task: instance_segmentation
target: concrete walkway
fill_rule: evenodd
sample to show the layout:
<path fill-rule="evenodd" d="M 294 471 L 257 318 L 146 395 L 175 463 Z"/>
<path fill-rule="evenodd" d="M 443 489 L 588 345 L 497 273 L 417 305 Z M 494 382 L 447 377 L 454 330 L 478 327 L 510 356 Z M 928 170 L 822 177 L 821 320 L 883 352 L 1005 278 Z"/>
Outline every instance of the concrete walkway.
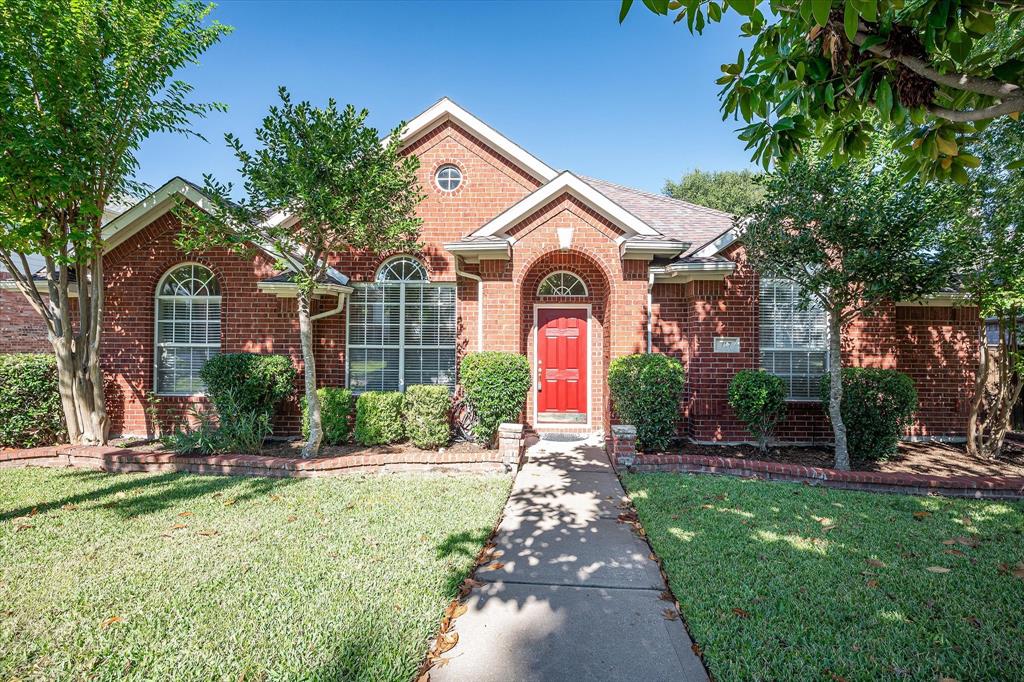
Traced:
<path fill-rule="evenodd" d="M 462 681 L 645 680 L 708 680 L 705 671 L 691 649 L 691 642 L 680 620 L 667 620 L 662 613 L 674 605 L 658 598 L 665 586 L 646 542 L 635 536 L 629 525 L 617 521 L 624 492 L 610 465 L 601 442 L 595 439 L 567 443 L 543 440 L 528 448 L 528 461 L 517 475 L 495 542 L 502 554 L 495 560 L 504 564 L 499 570 L 478 570 L 477 579 L 486 583 L 469 596 L 467 613 L 454 621 L 460 642 L 445 655 L 449 662 L 430 671 L 433 682 Z"/>

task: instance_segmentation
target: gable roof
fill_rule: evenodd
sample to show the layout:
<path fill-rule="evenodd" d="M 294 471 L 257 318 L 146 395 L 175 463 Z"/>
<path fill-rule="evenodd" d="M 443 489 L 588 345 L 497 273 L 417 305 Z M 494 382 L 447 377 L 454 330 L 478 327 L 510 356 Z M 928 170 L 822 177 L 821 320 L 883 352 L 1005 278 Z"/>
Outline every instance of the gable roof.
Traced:
<path fill-rule="evenodd" d="M 448 120 L 456 122 L 495 149 L 503 154 L 511 161 L 541 181 L 550 181 L 558 175 L 557 171 L 513 142 L 496 130 L 447 97 L 445 97 L 408 122 L 398 138 L 407 146 L 435 128 L 441 123 Z M 385 138 L 384 144 L 391 138 Z"/>
<path fill-rule="evenodd" d="M 568 193 L 584 203 L 613 223 L 636 235 L 660 236 L 656 230 L 632 213 L 569 171 L 563 171 L 550 181 L 525 197 L 479 228 L 469 236 L 473 238 L 498 235 L 513 227 L 523 219 L 563 193 Z"/>
<path fill-rule="evenodd" d="M 595 188 L 610 199 L 638 217 L 664 237 L 693 245 L 686 253 L 692 253 L 697 249 L 732 229 L 734 222 L 734 215 L 665 196 L 644 191 L 585 176 L 583 181 Z"/>
<path fill-rule="evenodd" d="M 212 201 L 199 186 L 180 177 L 176 176 L 148 196 L 138 202 L 104 225 L 101 232 L 104 250 L 108 252 L 176 206 L 176 195 L 180 195 L 190 200 L 205 211 Z"/>

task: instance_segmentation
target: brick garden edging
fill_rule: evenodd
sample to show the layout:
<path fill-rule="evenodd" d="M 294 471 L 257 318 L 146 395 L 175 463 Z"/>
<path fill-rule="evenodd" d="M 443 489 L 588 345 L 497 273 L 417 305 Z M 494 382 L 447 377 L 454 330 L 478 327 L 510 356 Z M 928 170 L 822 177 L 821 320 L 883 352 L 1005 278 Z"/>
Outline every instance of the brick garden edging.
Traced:
<path fill-rule="evenodd" d="M 1024 499 L 1024 477 L 953 476 L 947 477 L 918 474 L 880 472 L 846 471 L 776 462 L 700 455 L 664 454 L 646 454 L 635 452 L 635 429 L 630 426 L 613 426 L 608 445 L 613 465 L 620 470 L 627 469 L 631 472 L 662 472 L 703 473 L 805 483 L 835 488 L 880 492 L 925 495 L 929 494 L 986 499 Z"/>
<path fill-rule="evenodd" d="M 278 477 L 309 477 L 332 476 L 356 473 L 383 473 L 403 471 L 441 471 L 495 473 L 517 468 L 521 462 L 525 448 L 521 430 L 507 429 L 499 440 L 499 450 L 466 453 L 434 451 L 358 454 L 302 460 L 304 459 L 254 455 L 179 456 L 172 453 L 139 451 L 133 449 L 98 446 L 53 446 L 28 449 L 0 451 L 0 468 L 35 466 L 56 468 L 73 467 L 116 473 L 151 472 L 184 472 L 200 474 Z"/>

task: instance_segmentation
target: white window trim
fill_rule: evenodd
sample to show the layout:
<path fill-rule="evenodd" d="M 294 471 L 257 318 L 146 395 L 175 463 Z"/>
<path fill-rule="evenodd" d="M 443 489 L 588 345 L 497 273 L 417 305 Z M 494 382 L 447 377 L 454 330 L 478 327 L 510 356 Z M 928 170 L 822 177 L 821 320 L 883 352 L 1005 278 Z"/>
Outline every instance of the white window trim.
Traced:
<path fill-rule="evenodd" d="M 589 289 L 584 279 L 574 272 L 566 270 L 559 270 L 550 273 L 541 280 L 537 287 L 537 296 L 544 298 L 584 298 L 589 297 Z M 541 294 L 540 289 L 546 281 L 557 275 L 568 275 L 579 281 L 583 288 L 583 294 Z"/>
<path fill-rule="evenodd" d="M 434 178 L 435 186 L 441 191 L 448 194 L 454 193 L 461 187 L 464 181 L 464 175 L 461 169 L 454 164 L 446 163 L 437 168 L 434 174 Z M 452 188 L 446 188 L 441 185 L 441 173 L 447 170 L 454 170 L 457 174 L 457 182 Z M 450 177 L 446 179 L 449 181 L 455 179 Z"/>
<path fill-rule="evenodd" d="M 372 344 L 351 344 L 350 339 L 350 316 L 352 308 L 351 301 L 346 307 L 345 342 L 345 386 L 351 390 L 350 375 L 351 349 L 398 349 L 398 390 L 404 393 L 407 387 L 405 381 L 405 352 L 407 348 L 405 341 L 406 287 L 411 284 L 415 286 L 454 290 L 456 322 L 456 337 L 452 345 L 443 344 L 417 344 L 410 347 L 419 350 L 447 350 L 454 347 L 456 355 L 456 373 L 457 375 L 458 353 L 457 322 L 458 318 L 458 299 L 457 284 L 453 282 L 432 282 L 428 279 L 418 280 L 377 280 L 378 275 L 391 263 L 397 260 L 415 260 L 423 269 L 425 278 L 428 274 L 426 268 L 419 260 L 407 255 L 400 255 L 387 259 L 378 268 L 373 282 L 356 283 L 353 288 L 360 289 L 389 284 L 401 286 L 399 300 L 400 316 L 398 345 Z"/>
<path fill-rule="evenodd" d="M 159 340 L 159 303 L 161 299 L 185 298 L 173 296 L 161 296 L 160 291 L 168 276 L 173 272 L 184 266 L 198 266 L 214 275 L 214 280 L 220 284 L 215 272 L 205 264 L 193 261 L 177 263 L 166 269 L 160 278 L 154 291 L 153 306 L 153 327 L 152 390 L 155 395 L 163 397 L 198 397 L 206 395 L 202 392 L 168 392 L 159 390 L 159 355 L 161 347 L 172 347 L 221 348 L 223 340 L 223 321 L 224 317 L 222 304 L 223 294 L 219 296 L 205 296 L 187 297 L 192 300 L 209 301 L 216 301 L 221 304 L 221 339 L 217 344 L 167 343 L 161 344 Z"/>
<path fill-rule="evenodd" d="M 824 352 L 824 359 L 822 376 L 829 374 L 831 368 L 830 363 L 831 327 L 827 311 L 822 310 L 826 322 L 825 326 L 824 343 L 822 349 L 767 346 L 761 346 L 761 282 L 784 282 L 799 288 L 799 284 L 785 278 L 761 278 L 758 283 L 758 368 L 765 371 L 774 376 L 781 376 L 762 367 L 761 353 L 768 352 Z M 788 386 L 785 402 L 790 403 L 815 403 L 820 402 L 817 398 L 809 397 L 791 397 Z"/>

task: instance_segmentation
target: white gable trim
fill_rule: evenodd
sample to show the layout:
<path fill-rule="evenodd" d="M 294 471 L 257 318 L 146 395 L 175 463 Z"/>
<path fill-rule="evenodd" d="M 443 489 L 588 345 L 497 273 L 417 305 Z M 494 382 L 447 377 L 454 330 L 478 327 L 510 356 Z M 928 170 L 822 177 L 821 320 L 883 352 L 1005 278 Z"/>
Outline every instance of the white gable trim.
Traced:
<path fill-rule="evenodd" d="M 550 181 L 559 174 L 555 170 L 528 152 L 460 106 L 446 96 L 407 123 L 400 136 L 403 146 L 411 144 L 447 120 L 452 120 L 506 156 L 522 168 L 542 181 Z M 385 138 L 384 145 L 390 138 Z"/>
<path fill-rule="evenodd" d="M 710 242 L 691 254 L 690 256 L 702 258 L 708 258 L 716 256 L 736 241 L 743 233 L 744 223 L 741 222 L 739 225 L 735 225 L 731 228 Z"/>
<path fill-rule="evenodd" d="M 138 232 L 169 211 L 176 205 L 175 195 L 180 195 L 190 200 L 202 209 L 208 211 L 212 201 L 207 195 L 179 177 L 174 177 L 154 192 L 106 224 L 102 229 L 102 239 L 104 246 L 104 252 L 109 252 Z"/>
<path fill-rule="evenodd" d="M 589 206 L 611 222 L 635 234 L 650 236 L 661 236 L 654 229 L 567 170 L 518 202 L 474 232 L 470 237 L 489 236 L 503 233 L 562 193 L 568 193 Z"/>

